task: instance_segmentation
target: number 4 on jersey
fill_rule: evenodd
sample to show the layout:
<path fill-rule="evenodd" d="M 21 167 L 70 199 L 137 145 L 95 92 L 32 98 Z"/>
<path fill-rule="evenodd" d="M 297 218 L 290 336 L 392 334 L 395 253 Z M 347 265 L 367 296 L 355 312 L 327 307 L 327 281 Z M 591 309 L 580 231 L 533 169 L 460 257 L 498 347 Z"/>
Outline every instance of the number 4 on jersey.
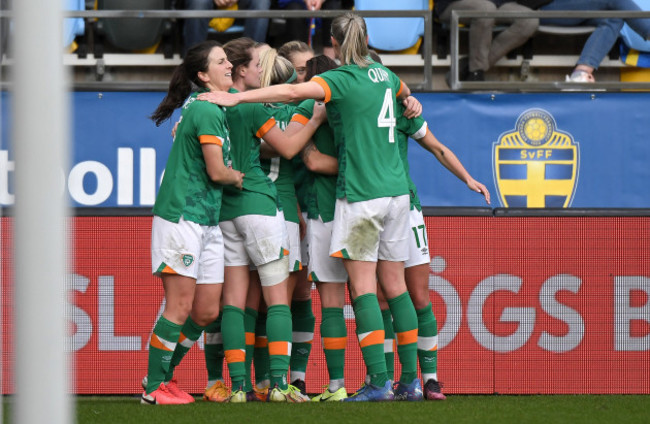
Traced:
<path fill-rule="evenodd" d="M 377 120 L 377 124 L 379 128 L 385 127 L 389 127 L 389 143 L 395 143 L 394 128 L 396 125 L 396 120 L 394 114 L 394 99 L 391 88 L 386 89 L 384 100 L 379 114 Z"/>

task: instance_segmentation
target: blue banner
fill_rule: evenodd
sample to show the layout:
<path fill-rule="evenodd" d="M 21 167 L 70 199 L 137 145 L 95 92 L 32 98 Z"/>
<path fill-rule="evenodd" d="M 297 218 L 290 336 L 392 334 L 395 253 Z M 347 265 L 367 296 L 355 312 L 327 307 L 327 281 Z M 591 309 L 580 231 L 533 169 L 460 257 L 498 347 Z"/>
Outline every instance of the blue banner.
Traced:
<path fill-rule="evenodd" d="M 564 93 L 535 94 L 489 94 L 415 93 L 424 106 L 424 116 L 436 137 L 456 154 L 473 177 L 487 186 L 491 193 L 493 207 L 646 208 L 650 208 L 650 167 L 647 162 L 650 157 L 650 93 Z M 158 128 L 148 118 L 165 95 L 159 92 L 74 92 L 72 96 L 72 153 L 70 169 L 63 171 L 65 187 L 73 206 L 96 207 L 152 207 L 172 142 L 171 131 L 178 114 Z M 413 141 L 409 151 L 411 171 L 423 206 L 485 206 L 482 196 L 468 190 L 466 186 L 436 161 L 434 157 Z M 9 141 L 11 132 L 8 94 L 0 92 L 0 206 L 13 205 L 13 182 L 14 160 Z"/>
<path fill-rule="evenodd" d="M 415 94 L 425 107 L 423 114 L 436 137 L 456 154 L 473 177 L 487 186 L 492 193 L 492 207 L 646 208 L 650 207 L 650 167 L 647 162 L 650 154 L 650 111 L 647 106 L 650 97 L 648 93 L 564 93 L 535 94 L 465 94 L 437 93 Z M 428 206 L 485 206 L 481 196 L 469 191 L 460 181 L 443 167 L 433 164 L 437 160 L 413 142 L 409 152 L 412 177 L 416 183 L 422 204 Z"/>
<path fill-rule="evenodd" d="M 149 207 L 153 205 L 172 143 L 171 130 L 181 114 L 177 113 L 169 120 L 158 127 L 148 118 L 164 97 L 164 92 L 74 92 L 72 96 L 71 121 L 71 149 L 70 168 L 64 172 L 66 186 L 61 189 L 67 192 L 72 206 L 79 207 Z M 2 93 L 2 117 L 0 153 L 0 205 L 12 205 L 14 200 L 12 184 L 13 156 L 8 142 L 10 132 L 9 95 Z"/>

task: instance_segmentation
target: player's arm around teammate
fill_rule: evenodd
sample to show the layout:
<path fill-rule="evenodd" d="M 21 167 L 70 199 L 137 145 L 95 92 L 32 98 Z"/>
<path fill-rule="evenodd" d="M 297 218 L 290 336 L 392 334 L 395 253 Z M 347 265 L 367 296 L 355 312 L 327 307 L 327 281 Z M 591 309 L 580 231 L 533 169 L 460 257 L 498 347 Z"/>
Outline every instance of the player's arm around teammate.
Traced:
<path fill-rule="evenodd" d="M 332 43 L 346 69 L 328 71 L 317 79 L 302 84 L 277 86 L 222 96 L 212 95 L 201 97 L 227 106 L 245 102 L 293 102 L 308 98 L 323 100 L 338 113 L 336 123 L 329 122 L 338 133 L 337 141 L 345 142 L 346 156 L 355 159 L 340 165 L 339 179 L 347 184 L 338 197 L 330 255 L 342 255 L 349 276 L 357 323 L 357 331 L 365 362 L 373 378 L 365 394 L 356 396 L 353 400 L 368 400 L 391 399 L 394 394 L 387 378 L 383 354 L 383 325 L 376 297 L 376 273 L 389 300 L 402 345 L 409 353 L 400 356 L 401 360 L 409 356 L 408 368 L 403 361 L 402 378 L 410 382 L 416 380 L 416 351 L 417 325 L 415 311 L 406 291 L 404 277 L 402 244 L 406 241 L 408 227 L 404 219 L 408 209 L 408 192 L 404 175 L 394 143 L 394 99 L 405 100 L 410 108 L 419 103 L 410 94 L 410 89 L 389 70 L 367 59 L 367 33 L 363 19 L 351 13 L 347 13 L 335 19 L 332 26 Z M 345 214 L 352 214 L 353 220 L 346 219 Z M 386 143 L 376 143 L 376 139 L 384 139 Z M 375 218 L 375 210 L 383 212 Z M 337 226 L 341 226 L 337 240 Z"/>

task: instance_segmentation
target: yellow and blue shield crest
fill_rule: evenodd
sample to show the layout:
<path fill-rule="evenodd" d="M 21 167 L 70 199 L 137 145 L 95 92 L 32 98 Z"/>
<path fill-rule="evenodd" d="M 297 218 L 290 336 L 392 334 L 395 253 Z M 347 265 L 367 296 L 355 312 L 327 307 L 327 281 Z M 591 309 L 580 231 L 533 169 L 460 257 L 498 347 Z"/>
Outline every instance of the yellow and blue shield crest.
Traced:
<path fill-rule="evenodd" d="M 576 190 L 579 170 L 579 145 L 570 134 L 559 130 L 552 115 L 547 111 L 540 109 L 530 109 L 519 115 L 514 129 L 503 133 L 493 145 L 493 169 L 495 184 L 502 207 L 535 208 L 566 208 L 570 206 Z"/>

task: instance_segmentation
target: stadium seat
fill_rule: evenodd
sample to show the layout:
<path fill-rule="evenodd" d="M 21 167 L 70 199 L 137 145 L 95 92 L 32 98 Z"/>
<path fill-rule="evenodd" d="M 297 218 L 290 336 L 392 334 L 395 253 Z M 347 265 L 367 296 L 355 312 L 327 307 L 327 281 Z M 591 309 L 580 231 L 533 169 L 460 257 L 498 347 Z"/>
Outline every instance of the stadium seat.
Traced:
<path fill-rule="evenodd" d="M 69 18 L 64 20 L 64 47 L 72 51 L 76 51 L 79 57 L 82 58 L 86 56 L 85 29 L 85 23 L 83 18 Z M 83 11 L 86 7 L 85 0 L 66 0 L 66 10 L 71 11 Z"/>
<path fill-rule="evenodd" d="M 174 40 L 173 35 L 173 25 L 171 19 L 155 18 L 107 18 L 98 20 L 95 29 L 95 57 L 102 57 L 104 50 L 103 40 L 107 41 L 116 48 L 129 51 L 140 51 L 154 48 L 162 42 L 162 49 L 166 59 L 173 57 Z M 171 0 L 97 0 L 97 10 L 154 10 L 171 9 Z"/>
<path fill-rule="evenodd" d="M 368 44 L 375 49 L 387 51 L 398 51 L 406 49 L 416 44 L 421 36 L 424 34 L 424 20 L 420 18 L 386 17 L 388 18 L 365 18 L 366 21 L 369 39 Z M 418 10 L 429 9 L 429 0 L 400 0 L 398 3 L 393 0 L 355 0 L 355 10 Z"/>

